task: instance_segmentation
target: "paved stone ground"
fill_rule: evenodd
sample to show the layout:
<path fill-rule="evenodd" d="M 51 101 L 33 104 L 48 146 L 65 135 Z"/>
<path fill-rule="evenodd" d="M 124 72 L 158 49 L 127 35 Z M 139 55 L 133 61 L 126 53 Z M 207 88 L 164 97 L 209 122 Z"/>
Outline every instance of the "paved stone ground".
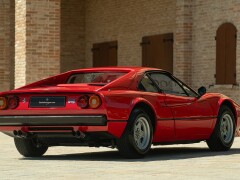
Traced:
<path fill-rule="evenodd" d="M 189 145 L 159 146 L 154 147 L 147 157 L 143 159 L 133 160 L 124 159 L 119 155 L 117 151 L 105 148 L 68 147 L 53 147 L 49 149 L 45 156 L 38 158 L 25 158 L 20 155 L 15 148 L 12 138 L 9 137 L 0 133 L 0 179 L 54 179 L 120 179 L 185 179 L 240 179 L 240 138 L 236 138 L 233 146 L 231 150 L 227 152 L 213 152 L 209 151 L 205 143 L 201 143 Z"/>

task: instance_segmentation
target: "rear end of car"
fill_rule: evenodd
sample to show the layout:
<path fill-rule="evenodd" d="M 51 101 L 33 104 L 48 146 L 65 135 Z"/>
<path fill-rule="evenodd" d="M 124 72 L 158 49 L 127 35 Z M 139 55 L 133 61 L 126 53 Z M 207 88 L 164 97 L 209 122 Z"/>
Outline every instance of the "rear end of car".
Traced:
<path fill-rule="evenodd" d="M 94 72 L 87 72 L 91 76 L 80 77 L 83 73 L 73 72 L 66 78 L 61 77 L 60 79 L 65 79 L 66 81 L 56 84 L 44 80 L 42 84 L 36 82 L 37 86 L 28 86 L 0 94 L 0 131 L 12 136 L 16 139 L 27 139 L 34 140 L 36 147 L 40 145 L 45 147 L 62 145 L 67 146 L 103 146 L 108 147 L 114 145 L 114 139 L 120 137 L 126 125 L 126 121 L 122 122 L 109 118 L 104 97 L 100 90 L 120 77 L 128 73 L 126 72 L 104 72 L 99 75 Z M 54 82 L 58 81 L 55 78 Z"/>

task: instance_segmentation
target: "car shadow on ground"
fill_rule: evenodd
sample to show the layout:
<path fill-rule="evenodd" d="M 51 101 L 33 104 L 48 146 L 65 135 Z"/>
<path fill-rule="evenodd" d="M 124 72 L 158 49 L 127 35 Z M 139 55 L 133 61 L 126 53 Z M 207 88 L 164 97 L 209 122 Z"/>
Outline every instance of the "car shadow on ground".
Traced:
<path fill-rule="evenodd" d="M 207 148 L 180 147 L 163 148 L 159 147 L 161 148 L 155 148 L 150 151 L 145 158 L 139 159 L 127 159 L 121 156 L 119 152 L 117 150 L 115 151 L 90 152 L 84 153 L 70 154 L 50 155 L 46 155 L 42 157 L 36 158 L 21 158 L 21 160 L 60 160 L 64 160 L 71 161 L 69 160 L 80 161 L 112 161 L 133 162 L 143 162 L 160 161 L 182 159 L 187 159 L 203 157 L 225 156 L 237 154 L 240 154 L 240 148 L 234 148 L 228 151 L 214 152 L 211 151 Z"/>

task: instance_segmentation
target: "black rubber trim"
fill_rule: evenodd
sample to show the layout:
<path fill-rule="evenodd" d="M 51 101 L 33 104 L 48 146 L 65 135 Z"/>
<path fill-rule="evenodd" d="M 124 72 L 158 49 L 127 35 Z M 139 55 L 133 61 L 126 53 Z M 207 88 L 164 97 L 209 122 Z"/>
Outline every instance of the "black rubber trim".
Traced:
<path fill-rule="evenodd" d="M 77 125 L 76 126 L 82 125 L 80 126 L 103 126 L 107 124 L 106 116 L 100 115 L 86 116 L 88 115 L 84 116 L 0 116 L 0 126 L 23 126 L 21 125 L 28 126 L 60 126 L 64 125 L 71 126 Z"/>

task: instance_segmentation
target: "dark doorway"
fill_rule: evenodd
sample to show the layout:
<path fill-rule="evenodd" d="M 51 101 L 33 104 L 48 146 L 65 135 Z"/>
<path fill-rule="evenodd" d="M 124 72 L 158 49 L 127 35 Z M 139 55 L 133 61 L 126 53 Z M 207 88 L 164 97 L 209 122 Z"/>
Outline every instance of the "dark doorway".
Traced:
<path fill-rule="evenodd" d="M 154 67 L 166 70 L 172 73 L 173 73 L 173 33 L 167 33 L 169 34 L 164 34 L 148 36 L 143 37 L 141 45 L 142 45 L 142 65 L 148 67 Z"/>
<path fill-rule="evenodd" d="M 113 41 L 109 42 L 97 43 L 93 44 L 92 53 L 93 51 L 93 67 L 113 66 L 117 66 L 117 41 Z"/>
<path fill-rule="evenodd" d="M 233 24 L 229 23 L 224 23 L 219 27 L 217 31 L 216 42 L 216 84 L 236 84 L 236 42 L 237 32 L 236 28 Z"/>

